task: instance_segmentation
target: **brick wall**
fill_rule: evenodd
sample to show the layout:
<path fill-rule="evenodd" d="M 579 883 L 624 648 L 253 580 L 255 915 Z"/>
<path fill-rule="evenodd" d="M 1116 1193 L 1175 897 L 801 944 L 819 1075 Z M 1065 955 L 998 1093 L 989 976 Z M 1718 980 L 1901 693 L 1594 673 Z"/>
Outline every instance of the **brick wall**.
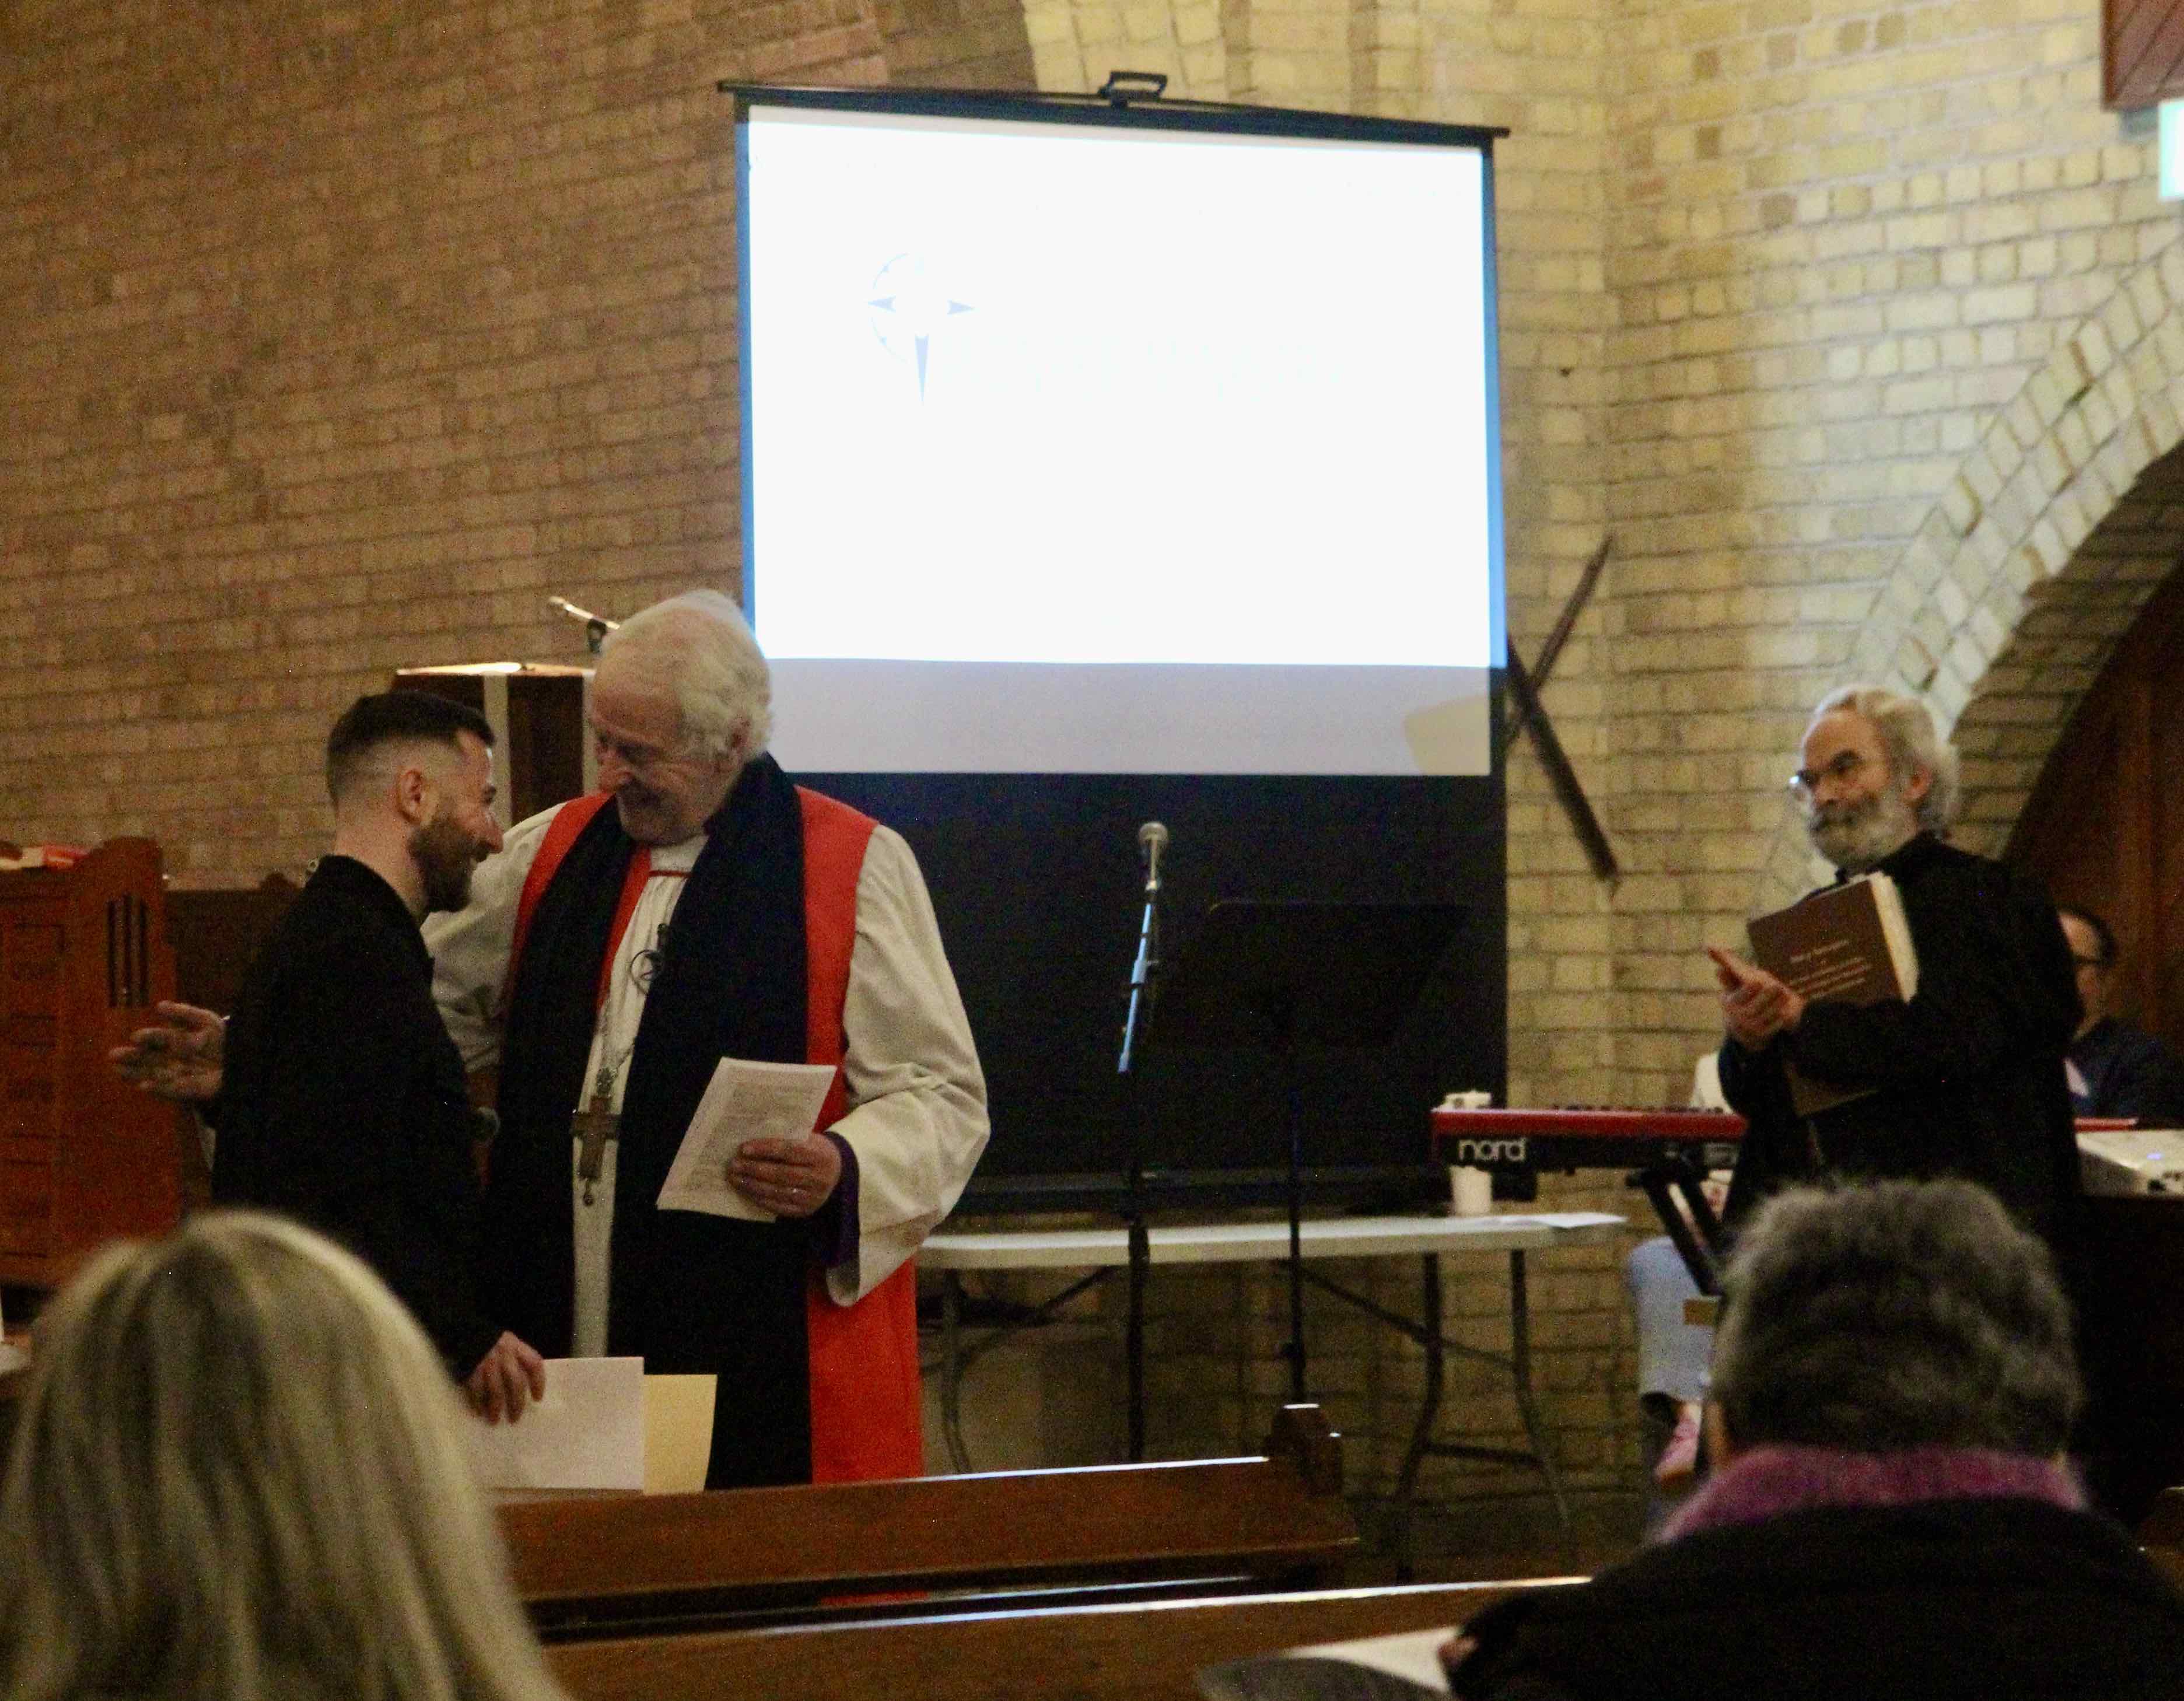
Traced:
<path fill-rule="evenodd" d="M 98 8 L 9 8 L 0 21 L 0 566 L 20 660 L 0 687 L 0 832 L 20 840 L 154 834 L 182 884 L 245 884 L 316 855 L 326 830 L 316 750 L 337 708 L 403 663 L 577 657 L 581 635 L 545 608 L 549 592 L 622 612 L 694 581 L 733 585 L 737 571 L 736 348 L 731 117 L 718 79 L 1025 84 L 1030 52 L 1014 0 L 815 0 L 737 6 L 659 0 L 629 8 L 582 3 L 225 7 L 125 1 Z"/>
<path fill-rule="evenodd" d="M 579 634 L 544 611 L 549 591 L 614 611 L 736 570 L 733 215 L 724 78 L 1093 86 L 1117 67 L 1168 71 L 1178 93 L 1508 126 L 1497 158 L 1511 633 L 1529 656 L 1602 535 L 1616 553 L 1546 694 L 1627 871 L 1612 891 L 1592 880 L 1527 750 L 1510 772 L 1511 1087 L 1521 1101 L 1677 1100 L 1715 1020 L 1699 949 L 1807 878 L 1779 787 L 1808 704 L 1854 671 L 1928 689 L 1966 746 L 1975 843 L 2007 827 L 2062 720 L 2146 594 L 2176 562 L 2184 261 L 2154 190 L 2148 126 L 2098 109 L 2097 0 L 1979 0 L 1899 7 L 1797 0 L 1028 0 L 1014 4 L 412 4 L 249 8 L 120 0 L 113 7 L 0 12 L 0 567 L 20 661 L 0 683 L 0 834 L 84 840 L 149 831 L 186 883 L 238 884 L 309 858 L 323 837 L 315 747 L 333 709 L 399 662 L 575 655 Z M 1249 1443 L 1280 1380 L 1276 1286 L 1230 1275 L 1157 1288 L 1156 1443 L 1172 1453 Z M 1629 1340 L 1611 1252 L 1551 1261 L 1536 1294 L 1546 1411 L 1580 1488 L 1631 1482 Z M 1349 1333 L 1329 1313 L 1329 1386 L 1370 1481 L 1386 1481 L 1417 1386 L 1415 1354 Z M 1458 1415 L 1490 1442 L 1517 1433 L 1506 1389 L 1467 1371 Z M 1479 1344 L 1505 1328 L 1499 1274 L 1480 1267 L 1451 1303 Z M 1529 1493 L 1524 1473 L 1462 1466 L 1435 1473 L 1435 1495 Z M 1628 1207 L 1616 1189 L 1568 1184 L 1555 1202 Z M 1408 1276 L 1361 1274 L 1393 1303 Z"/>
<path fill-rule="evenodd" d="M 2138 606 L 2184 553 L 2175 492 L 2184 337 L 2174 213 L 2155 202 L 2149 125 L 2098 109 L 2098 0 L 1887 7 L 1802 0 L 1710 4 L 1589 0 L 1327 4 L 1228 0 L 1217 43 L 1201 14 L 1031 0 L 1041 80 L 1067 88 L 1161 46 L 1190 93 L 1509 126 L 1497 153 L 1512 636 L 1531 655 L 1599 537 L 1614 534 L 1613 564 L 1546 699 L 1626 871 L 1612 891 L 1592 881 L 1528 750 L 1510 772 L 1511 1091 L 1516 1101 L 1678 1101 L 1718 1028 L 1702 945 L 1737 940 L 1744 916 L 1800 890 L 1814 873 L 1780 787 L 1809 704 L 1853 674 L 1925 691 L 1967 751 L 1967 843 L 1997 848 L 2063 722 Z M 1543 1325 L 1549 1417 L 1581 1484 L 1630 1481 L 1628 1337 L 1612 1258 L 1573 1256 Z M 1413 1384 L 1376 1364 L 1340 1388 L 1335 1410 L 1381 1469 Z M 1486 1384 L 1463 1415 L 1498 1443 L 1515 1439 L 1507 1392 Z M 1468 1469 L 1430 1482 L 1436 1494 L 1517 1492 L 1524 1475 Z M 1557 1202 L 1629 1209 L 1627 1195 L 1565 1183 Z"/>

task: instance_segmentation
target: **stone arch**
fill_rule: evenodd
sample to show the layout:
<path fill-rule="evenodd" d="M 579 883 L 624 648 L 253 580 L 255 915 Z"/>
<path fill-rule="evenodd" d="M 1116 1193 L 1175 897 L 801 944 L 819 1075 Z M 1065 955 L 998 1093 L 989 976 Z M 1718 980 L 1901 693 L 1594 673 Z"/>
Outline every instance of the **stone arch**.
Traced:
<path fill-rule="evenodd" d="M 1964 756 L 1965 788 L 1958 842 L 1987 854 L 1997 853 L 2057 738 L 2140 608 L 2184 555 L 2184 245 L 2173 244 L 2126 277 L 2106 304 L 2060 344 L 1988 426 L 1899 560 L 1858 635 L 1846 674 L 1923 694 Z M 1792 823 L 1780 830 L 1759 877 L 1756 909 L 1786 903 L 1813 884 L 1816 867 L 1802 832 Z"/>

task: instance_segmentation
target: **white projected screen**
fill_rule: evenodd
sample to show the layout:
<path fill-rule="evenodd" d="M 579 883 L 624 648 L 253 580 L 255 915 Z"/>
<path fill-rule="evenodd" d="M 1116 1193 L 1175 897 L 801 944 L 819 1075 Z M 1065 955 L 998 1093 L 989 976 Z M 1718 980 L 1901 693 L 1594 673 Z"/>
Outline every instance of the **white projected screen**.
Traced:
<path fill-rule="evenodd" d="M 1489 771 L 1487 691 L 1501 627 L 1484 153 L 1481 148 L 827 111 L 757 104 L 739 131 L 744 162 L 746 569 L 758 636 L 775 669 L 776 752 L 794 771 L 1485 774 Z"/>

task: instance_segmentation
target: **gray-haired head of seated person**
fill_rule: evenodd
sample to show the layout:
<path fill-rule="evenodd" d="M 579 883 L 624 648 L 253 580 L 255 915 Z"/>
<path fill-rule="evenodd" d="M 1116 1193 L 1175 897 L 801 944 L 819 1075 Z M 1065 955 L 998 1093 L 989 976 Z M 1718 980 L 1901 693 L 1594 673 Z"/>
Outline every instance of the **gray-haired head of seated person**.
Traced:
<path fill-rule="evenodd" d="M 1739 1451 L 1768 1444 L 1800 1444 L 1871 1453 L 1928 1447 L 1978 1447 L 2046 1458 L 2063 1450 L 2083 1397 L 2072 1341 L 2071 1313 L 2046 1245 L 2020 1226 L 1991 1194 L 1968 1181 L 1885 1182 L 1786 1191 L 1769 1201 L 1742 1233 L 1728 1274 L 1711 1390 L 1732 1447 Z"/>

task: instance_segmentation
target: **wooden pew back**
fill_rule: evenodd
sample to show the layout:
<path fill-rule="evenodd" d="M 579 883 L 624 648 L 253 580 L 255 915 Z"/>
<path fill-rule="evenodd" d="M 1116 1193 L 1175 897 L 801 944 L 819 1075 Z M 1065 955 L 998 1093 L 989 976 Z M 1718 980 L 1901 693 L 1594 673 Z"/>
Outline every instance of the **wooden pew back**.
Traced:
<path fill-rule="evenodd" d="M 1268 1457 L 659 1496 L 520 1501 L 500 1509 L 517 1588 L 544 1632 L 815 1606 L 830 1596 L 900 1590 L 1004 1591 L 1060 1584 L 1110 1585 L 1176 1579 L 1249 1578 L 1259 1587 L 1326 1587 L 1360 1540 L 1340 1492 L 1339 1444 L 1313 1406 L 1285 1408 Z"/>
<path fill-rule="evenodd" d="M 1197 1701 L 1193 1674 L 1203 1666 L 1301 1645 L 1455 1626 L 1514 1592 L 1578 1581 L 1558 1579 L 1513 1583 L 1470 1583 L 1228 1598 L 772 1628 L 558 1644 L 546 1650 L 552 1672 L 578 1701 L 838 1701 L 850 1696 L 883 1695 L 890 1701 L 1020 1701 L 1029 1696 L 1068 1697 L 1068 1701 Z"/>

